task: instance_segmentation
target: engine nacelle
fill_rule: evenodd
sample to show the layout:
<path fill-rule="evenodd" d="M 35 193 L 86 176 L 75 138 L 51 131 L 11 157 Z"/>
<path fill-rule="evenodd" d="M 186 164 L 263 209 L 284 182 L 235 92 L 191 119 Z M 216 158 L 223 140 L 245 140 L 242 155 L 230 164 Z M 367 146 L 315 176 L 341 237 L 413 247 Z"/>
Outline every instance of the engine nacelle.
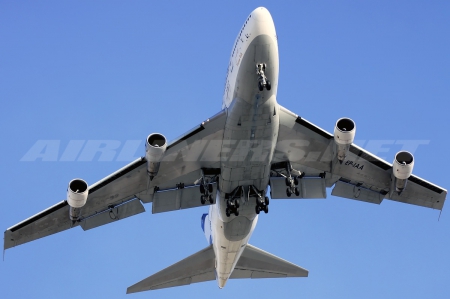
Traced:
<path fill-rule="evenodd" d="M 336 150 L 337 158 L 341 164 L 344 160 L 349 148 L 353 141 L 355 136 L 356 128 L 354 121 L 349 118 L 340 118 L 336 123 L 334 131 L 334 138 L 336 145 Z"/>
<path fill-rule="evenodd" d="M 69 182 L 67 193 L 67 201 L 70 207 L 69 212 L 70 219 L 74 221 L 78 220 L 80 213 L 80 208 L 85 205 L 88 197 L 88 184 L 84 180 L 80 179 L 74 179 Z"/>
<path fill-rule="evenodd" d="M 148 136 L 146 142 L 146 149 L 147 171 L 149 176 L 151 180 L 157 175 L 159 169 L 160 163 L 163 157 L 166 150 L 167 146 L 166 138 L 161 134 L 157 133 L 153 133 Z"/>
<path fill-rule="evenodd" d="M 396 190 L 399 194 L 405 189 L 406 185 L 408 179 L 412 173 L 414 165 L 414 158 L 412 154 L 406 151 L 399 151 L 395 156 L 393 164 L 393 174 L 395 177 L 395 186 Z"/>

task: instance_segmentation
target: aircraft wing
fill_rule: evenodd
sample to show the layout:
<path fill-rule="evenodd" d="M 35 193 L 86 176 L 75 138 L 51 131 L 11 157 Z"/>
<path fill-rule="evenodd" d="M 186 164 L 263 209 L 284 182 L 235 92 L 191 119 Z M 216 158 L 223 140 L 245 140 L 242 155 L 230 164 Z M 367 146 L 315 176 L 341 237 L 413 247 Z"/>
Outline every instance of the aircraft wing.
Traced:
<path fill-rule="evenodd" d="M 278 140 L 274 155 L 272 167 L 271 187 L 273 198 L 287 198 L 283 175 L 283 167 L 289 161 L 293 169 L 303 172 L 305 176 L 299 180 L 300 198 L 326 198 L 325 188 L 334 186 L 331 194 L 336 196 L 379 204 L 385 199 L 442 210 L 447 194 L 446 190 L 414 175 L 409 177 L 404 191 L 399 194 L 393 191 L 392 168 L 391 164 L 352 143 L 342 164 L 333 158 L 334 136 L 326 131 L 295 114 L 280 105 L 280 128 Z"/>
<path fill-rule="evenodd" d="M 178 138 L 168 145 L 157 175 L 151 182 L 147 173 L 147 160 L 143 157 L 134 161 L 89 187 L 87 203 L 81 208 L 81 217 L 75 222 L 69 219 L 69 206 L 66 200 L 62 201 L 39 213 L 7 229 L 4 234 L 4 249 L 6 249 L 81 225 L 83 230 L 87 230 L 141 213 L 145 211 L 143 203 L 153 202 L 152 212 L 155 213 L 201 206 L 199 186 L 196 182 L 202 174 L 213 176 L 218 174 L 218 167 L 220 170 L 220 153 L 226 117 L 226 112 L 222 111 L 192 130 Z"/>

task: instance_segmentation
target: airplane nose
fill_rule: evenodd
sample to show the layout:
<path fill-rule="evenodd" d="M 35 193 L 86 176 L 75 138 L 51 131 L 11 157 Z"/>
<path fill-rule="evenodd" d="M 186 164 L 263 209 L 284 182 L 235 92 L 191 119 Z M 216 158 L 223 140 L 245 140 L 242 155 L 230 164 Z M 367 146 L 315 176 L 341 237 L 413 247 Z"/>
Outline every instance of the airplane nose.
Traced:
<path fill-rule="evenodd" d="M 264 7 L 258 7 L 251 13 L 252 17 L 255 20 L 259 22 L 269 22 L 267 21 L 273 22 L 270 12 Z"/>

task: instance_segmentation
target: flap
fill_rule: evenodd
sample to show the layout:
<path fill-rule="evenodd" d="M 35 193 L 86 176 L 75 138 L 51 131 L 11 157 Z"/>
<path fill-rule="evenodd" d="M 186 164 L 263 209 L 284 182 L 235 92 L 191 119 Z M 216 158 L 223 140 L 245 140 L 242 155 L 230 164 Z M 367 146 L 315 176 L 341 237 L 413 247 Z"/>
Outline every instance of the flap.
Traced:
<path fill-rule="evenodd" d="M 120 220 L 140 213 L 145 212 L 145 208 L 141 203 L 139 199 L 134 199 L 118 206 L 113 207 L 100 213 L 88 218 L 81 222 L 81 226 L 83 230 L 88 230 L 106 224 Z"/>
<path fill-rule="evenodd" d="M 174 189 L 158 191 L 153 194 L 153 198 L 152 213 L 158 213 L 202 206 L 201 199 L 200 187 L 197 185 L 193 186 L 188 186 L 184 188 L 178 189 Z M 213 190 L 212 194 L 213 198 L 213 203 L 215 203 L 215 196 L 217 188 L 215 183 L 213 183 Z M 204 205 L 210 205 L 208 199 Z"/>
<path fill-rule="evenodd" d="M 287 188 L 284 177 L 271 177 L 270 180 L 271 198 L 276 199 L 285 199 L 289 198 L 298 199 L 322 199 L 326 198 L 326 187 L 324 178 L 315 178 L 306 177 L 299 179 L 299 183 L 297 187 L 299 191 L 299 197 L 292 193 L 291 197 L 287 197 L 286 192 Z"/>
<path fill-rule="evenodd" d="M 341 181 L 337 181 L 333 189 L 331 195 L 346 198 L 353 199 L 370 203 L 379 204 L 383 201 L 384 195 L 378 192 L 355 185 L 349 184 Z"/>

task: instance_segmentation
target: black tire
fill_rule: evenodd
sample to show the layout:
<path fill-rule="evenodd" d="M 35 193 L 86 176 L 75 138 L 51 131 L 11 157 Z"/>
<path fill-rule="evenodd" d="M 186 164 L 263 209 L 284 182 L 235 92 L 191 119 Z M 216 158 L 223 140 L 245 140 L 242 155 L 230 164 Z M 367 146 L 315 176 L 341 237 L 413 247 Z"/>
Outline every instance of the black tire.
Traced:
<path fill-rule="evenodd" d="M 256 214 L 259 214 L 260 212 L 260 208 L 257 204 L 257 206 L 255 206 L 255 210 Z"/>
<path fill-rule="evenodd" d="M 234 214 L 236 215 L 234 216 L 239 216 L 239 211 L 237 209 Z"/>
<path fill-rule="evenodd" d="M 287 196 L 290 197 L 291 197 L 292 194 L 290 188 L 287 188 L 286 191 Z"/>
<path fill-rule="evenodd" d="M 267 214 L 269 210 L 269 207 L 266 205 L 264 208 L 264 212 Z"/>
<path fill-rule="evenodd" d="M 201 204 L 204 205 L 206 203 L 205 196 L 202 195 L 201 198 Z"/>
<path fill-rule="evenodd" d="M 297 185 L 298 185 L 299 181 L 298 183 L 298 179 L 296 176 L 294 179 L 294 184 Z"/>
<path fill-rule="evenodd" d="M 209 195 L 209 203 L 212 204 L 213 204 L 214 200 L 213 202 L 213 198 L 212 195 Z"/>
<path fill-rule="evenodd" d="M 294 192 L 297 197 L 298 195 L 299 197 L 299 191 L 297 187 L 294 189 Z"/>
<path fill-rule="evenodd" d="M 205 189 L 203 184 L 201 184 L 200 187 L 200 193 L 203 194 L 205 193 Z"/>
<path fill-rule="evenodd" d="M 227 201 L 227 206 L 228 208 L 231 207 L 231 201 L 229 198 Z"/>
<path fill-rule="evenodd" d="M 264 87 L 261 83 L 262 82 L 258 82 L 258 87 L 259 91 L 263 91 Z"/>
<path fill-rule="evenodd" d="M 287 177 L 285 181 L 286 183 L 286 187 L 288 187 L 292 184 L 290 182 L 289 184 L 289 180 Z"/>
<path fill-rule="evenodd" d="M 266 88 L 269 92 L 271 89 L 271 83 L 268 79 L 266 82 Z"/>
<path fill-rule="evenodd" d="M 237 209 L 238 207 L 239 209 L 240 205 L 239 199 L 235 199 L 235 205 Z"/>
<path fill-rule="evenodd" d="M 265 205 L 268 206 L 269 204 L 269 199 L 266 195 L 265 200 Z"/>
<path fill-rule="evenodd" d="M 212 184 L 208 184 L 208 188 L 210 194 L 211 193 L 213 192 L 213 185 Z"/>

